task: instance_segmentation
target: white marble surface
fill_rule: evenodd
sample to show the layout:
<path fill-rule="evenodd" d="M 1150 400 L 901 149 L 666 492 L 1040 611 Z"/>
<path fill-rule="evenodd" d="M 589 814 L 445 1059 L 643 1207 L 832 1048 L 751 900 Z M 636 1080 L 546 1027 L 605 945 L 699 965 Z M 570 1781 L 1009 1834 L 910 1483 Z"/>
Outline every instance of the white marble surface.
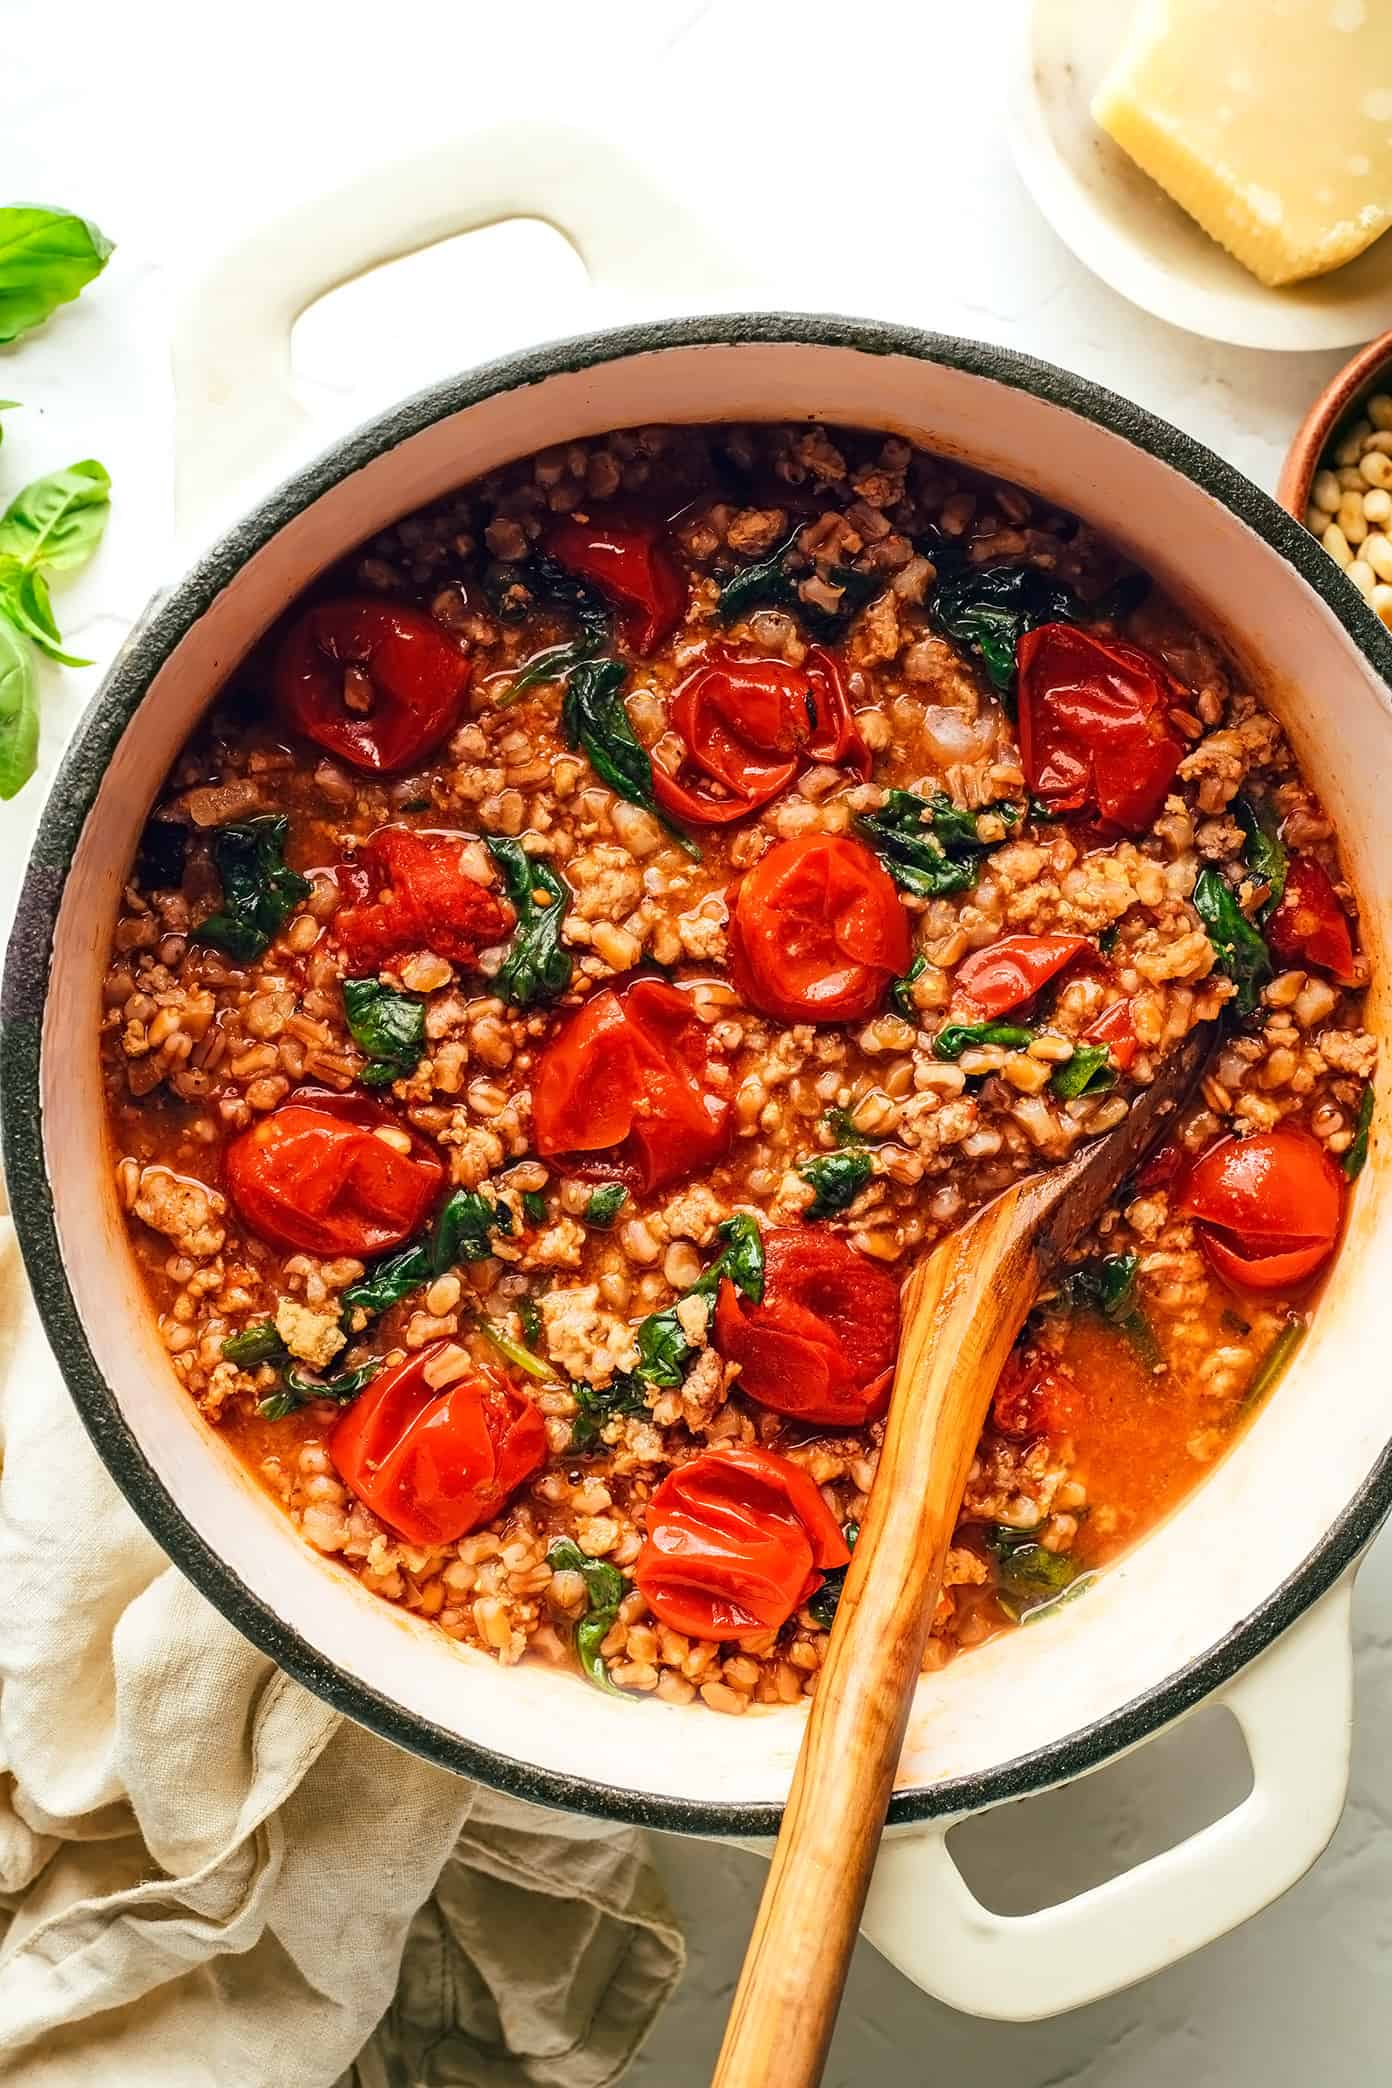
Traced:
<path fill-rule="evenodd" d="M 1143 317 L 1081 271 L 1039 218 L 1012 171 L 1000 94 L 1000 53 L 1014 10 L 892 0 L 856 11 L 815 0 L 533 0 L 524 10 L 406 0 L 396 10 L 246 0 L 231 14 L 156 0 L 116 9 L 93 0 L 7 0 L 0 102 L 5 198 L 60 201 L 92 214 L 121 245 L 104 279 L 42 333 L 0 356 L 0 392 L 24 399 L 0 450 L 0 491 L 83 454 L 102 457 L 116 482 L 107 547 L 58 605 L 76 647 L 105 660 L 150 589 L 178 572 L 170 508 L 169 314 L 185 273 L 247 222 L 369 163 L 507 116 L 556 114 L 609 135 L 789 303 L 893 317 L 1009 343 L 1070 365 L 1168 416 L 1270 487 L 1291 430 L 1338 356 L 1276 356 L 1214 346 Z M 962 2076 L 987 2087 L 1284 2088 L 1384 2080 L 1392 2006 L 1382 1968 L 1392 1928 L 1392 1772 L 1382 1740 L 1392 1719 L 1392 1547 L 1370 1558 L 1359 1589 L 1358 1731 L 1352 1799 L 1332 1849 L 1301 1886 L 1243 1931 L 1131 1993 L 1041 2027 L 985 2025 L 938 2008 L 863 1947 L 853 1968 L 828 2081 L 891 2088 Z M 526 247 L 487 234 L 465 283 L 423 265 L 390 296 L 363 294 L 305 328 L 300 344 L 327 438 L 362 407 L 513 343 L 583 327 L 591 318 L 577 268 L 534 233 Z M 1133 1859 L 1235 1795 L 1231 1742 L 1221 1730 L 1196 1725 L 1171 1752 L 971 1829 L 979 1861 L 1004 1879 L 1074 1877 Z M 661 1853 L 692 1938 L 689 1979 L 631 2077 L 639 2088 L 694 2088 L 706 2079 L 763 1870 L 755 1857 L 674 1840 Z M 44 771 L 100 672 L 45 673 Z M 0 815 L 6 857 L 38 816 L 38 783 Z"/>

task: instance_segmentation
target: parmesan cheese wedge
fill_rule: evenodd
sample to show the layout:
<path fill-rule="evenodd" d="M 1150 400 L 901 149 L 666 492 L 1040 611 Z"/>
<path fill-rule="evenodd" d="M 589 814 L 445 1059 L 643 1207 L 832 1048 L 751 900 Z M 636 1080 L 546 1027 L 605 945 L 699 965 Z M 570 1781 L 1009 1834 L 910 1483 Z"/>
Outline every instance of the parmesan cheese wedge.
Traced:
<path fill-rule="evenodd" d="M 1274 286 L 1329 272 L 1361 253 L 1392 224 L 1392 0 L 1140 0 L 1125 46 L 1093 98 L 1092 113 L 1099 126 L 1209 234 L 1264 283 Z"/>

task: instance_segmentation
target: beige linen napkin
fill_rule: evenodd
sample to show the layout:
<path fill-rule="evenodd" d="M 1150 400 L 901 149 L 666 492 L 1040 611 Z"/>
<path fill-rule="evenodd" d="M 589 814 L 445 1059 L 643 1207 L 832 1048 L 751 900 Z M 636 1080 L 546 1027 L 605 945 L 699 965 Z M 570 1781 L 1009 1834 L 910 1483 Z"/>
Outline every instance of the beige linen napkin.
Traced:
<path fill-rule="evenodd" d="M 245 1642 L 168 1563 L 122 1500 L 90 1446 L 43 1340 L 7 1220 L 0 1218 L 0 2083 L 55 2088 L 415 2088 L 598 2088 L 620 2076 L 681 1971 L 684 1947 L 639 1835 L 508 1800 L 418 1761 L 336 1715 Z"/>

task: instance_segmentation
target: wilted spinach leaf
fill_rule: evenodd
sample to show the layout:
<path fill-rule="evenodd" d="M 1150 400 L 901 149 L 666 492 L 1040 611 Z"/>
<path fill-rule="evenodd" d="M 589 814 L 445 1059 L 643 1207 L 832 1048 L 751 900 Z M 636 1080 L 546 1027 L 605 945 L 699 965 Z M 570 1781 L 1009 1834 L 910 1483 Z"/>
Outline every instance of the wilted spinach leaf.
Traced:
<path fill-rule="evenodd" d="M 255 1368 L 263 1363 L 282 1360 L 286 1354 L 282 1339 L 273 1321 L 267 1319 L 224 1339 L 221 1348 L 222 1358 L 244 1369 Z"/>
<path fill-rule="evenodd" d="M 685 852 L 698 860 L 700 852 L 695 843 L 668 822 L 658 806 L 653 790 L 651 759 L 635 735 L 621 695 L 627 669 L 615 660 L 586 660 L 575 667 L 568 676 L 562 708 L 562 726 L 570 746 L 584 753 L 601 781 L 621 797 L 647 811 L 662 822 Z"/>
<path fill-rule="evenodd" d="M 954 1061 L 972 1046 L 994 1046 L 1015 1050 L 1025 1049 L 1033 1040 L 1035 1032 L 1024 1026 L 1003 1022 L 984 1022 L 976 1024 L 946 1024 L 933 1039 L 933 1054 L 940 1059 Z"/>
<path fill-rule="evenodd" d="M 978 840 L 975 817 L 957 806 L 945 792 L 936 792 L 928 800 L 903 789 L 890 789 L 880 810 L 857 818 L 856 829 L 879 852 L 892 879 L 903 890 L 924 899 L 971 889 L 977 883 L 985 850 Z"/>
<path fill-rule="evenodd" d="M 900 1015 L 907 1021 L 915 1022 L 919 1021 L 919 1011 L 913 998 L 912 989 L 915 982 L 925 972 L 927 960 L 921 952 L 916 954 L 906 973 L 892 983 L 889 992 L 890 1001 Z"/>
<path fill-rule="evenodd" d="M 324 1380 L 309 1376 L 295 1363 L 287 1364 L 283 1372 L 281 1387 L 258 1402 L 258 1412 L 265 1419 L 278 1420 L 317 1400 L 330 1400 L 340 1405 L 349 1404 L 382 1369 L 382 1358 L 373 1357 L 363 1364 Z"/>
<path fill-rule="evenodd" d="M 579 1412 L 572 1423 L 571 1447 L 578 1450 L 588 1448 L 599 1436 L 606 1423 L 615 1417 L 641 1414 L 647 1411 L 641 1380 L 636 1374 L 621 1374 L 606 1387 L 597 1388 L 585 1381 L 574 1382 L 571 1387 Z"/>
<path fill-rule="evenodd" d="M 1242 793 L 1233 802 L 1233 814 L 1245 837 L 1243 862 L 1257 880 L 1267 885 L 1268 893 L 1259 910 L 1259 918 L 1266 920 L 1284 896 L 1288 867 L 1288 856 L 1279 834 L 1279 825 L 1269 804 L 1255 802 Z"/>
<path fill-rule="evenodd" d="M 1080 1044 L 1075 1048 L 1072 1058 L 1057 1067 L 1050 1080 L 1051 1091 L 1061 1099 L 1070 1100 L 1087 1094 L 1104 1092 L 1115 1085 L 1117 1076 L 1106 1046 Z"/>
<path fill-rule="evenodd" d="M 378 1085 L 409 1077 L 415 1070 L 425 1046 L 425 1004 L 420 998 L 394 990 L 376 977 L 342 980 L 342 991 L 349 1029 L 354 1041 L 367 1060 L 360 1077 L 365 1085 Z"/>
<path fill-rule="evenodd" d="M 1261 988 L 1273 973 L 1265 940 L 1243 913 L 1233 892 L 1217 868 L 1208 865 L 1198 873 L 1193 892 L 1193 903 L 1207 932 L 1218 966 L 1238 987 L 1234 1005 L 1239 1016 L 1251 1015 L 1259 1004 Z"/>
<path fill-rule="evenodd" d="M 873 1171 L 872 1158 L 863 1146 L 851 1146 L 827 1153 L 813 1155 L 799 1164 L 798 1172 L 814 1191 L 814 1200 L 804 1213 L 806 1219 L 813 1222 L 848 1209 L 867 1184 Z"/>
<path fill-rule="evenodd" d="M 629 1588 L 629 1582 L 615 1567 L 586 1556 L 572 1540 L 563 1538 L 553 1542 L 546 1557 L 554 1572 L 578 1572 L 583 1578 L 589 1605 L 586 1614 L 577 1624 L 575 1638 L 577 1657 L 586 1676 L 597 1687 L 621 1697 L 627 1695 L 610 1681 L 600 1648 L 617 1619 L 618 1607 Z"/>
<path fill-rule="evenodd" d="M 611 1227 L 627 1199 L 627 1189 L 620 1183 L 609 1183 L 596 1188 L 590 1194 L 584 1214 L 586 1223 L 599 1229 Z"/>
<path fill-rule="evenodd" d="M 821 1587 L 815 1592 L 806 1605 L 809 1613 L 822 1628 L 830 1629 L 835 1618 L 849 1566 L 830 1568 L 824 1575 Z M 859 1534 L 860 1525 L 852 1520 L 844 1526 L 843 1534 L 848 1547 L 853 1551 Z"/>
<path fill-rule="evenodd" d="M 223 906 L 195 929 L 196 938 L 212 943 L 243 963 L 262 955 L 295 907 L 310 892 L 310 881 L 286 866 L 283 853 L 290 823 L 284 814 L 266 814 L 218 829 L 211 850 L 223 887 Z"/>
<path fill-rule="evenodd" d="M 1028 564 L 965 565 L 941 577 L 929 601 L 929 617 L 940 629 L 981 659 L 994 686 L 1004 693 L 1014 681 L 1018 640 L 1026 632 L 1048 622 L 1082 620 L 1085 611 L 1072 591 L 1037 567 Z"/>
<path fill-rule="evenodd" d="M 569 987 L 573 970 L 572 959 L 559 943 L 570 889 L 547 861 L 530 856 L 518 840 L 496 835 L 484 836 L 490 853 L 498 865 L 517 918 L 509 951 L 492 983 L 499 996 L 517 1007 L 528 1008 L 554 1000 Z"/>
<path fill-rule="evenodd" d="M 1369 1081 L 1362 1091 L 1356 1116 L 1353 1140 L 1342 1156 L 1340 1164 L 1347 1178 L 1351 1181 L 1357 1178 L 1366 1162 L 1369 1147 L 1370 1129 L 1374 1100 L 1373 1084 Z"/>
<path fill-rule="evenodd" d="M 1059 1284 L 1055 1296 L 1046 1303 L 1046 1310 L 1086 1310 L 1096 1313 L 1118 1329 L 1130 1343 L 1141 1363 L 1151 1371 L 1165 1368 L 1165 1358 L 1139 1298 L 1137 1282 L 1139 1263 L 1135 1253 L 1125 1253 L 1085 1262 L 1069 1270 Z"/>
<path fill-rule="evenodd" d="M 1078 1581 L 1079 1567 L 1069 1555 L 1049 1551 L 1030 1534 L 997 1524 L 988 1540 L 997 1557 L 1000 1587 L 1005 1597 L 1001 1604 L 1017 1624 L 1056 1599 Z"/>

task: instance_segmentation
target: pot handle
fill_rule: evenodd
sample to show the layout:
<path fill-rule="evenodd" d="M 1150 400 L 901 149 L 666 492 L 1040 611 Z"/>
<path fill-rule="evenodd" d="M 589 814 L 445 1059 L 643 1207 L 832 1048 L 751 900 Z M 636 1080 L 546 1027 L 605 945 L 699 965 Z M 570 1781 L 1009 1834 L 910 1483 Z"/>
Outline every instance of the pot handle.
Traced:
<path fill-rule="evenodd" d="M 321 295 L 380 264 L 458 234 L 519 217 L 540 219 L 556 228 L 576 249 L 610 318 L 711 308 L 747 297 L 751 279 L 653 179 L 595 134 L 550 121 L 513 123 L 454 140 L 412 158 L 357 175 L 344 185 L 298 203 L 237 241 L 209 263 L 182 301 L 173 336 L 177 450 L 176 506 L 180 530 L 201 529 L 236 506 L 250 474 L 285 467 L 323 438 L 293 385 L 289 338 L 297 316 Z"/>
<path fill-rule="evenodd" d="M 1326 1847 L 1339 1820 L 1347 1791 L 1352 1719 L 1351 1577 L 1346 1578 L 1214 1699 L 1233 1711 L 1252 1759 L 1253 1788 L 1240 1806 L 1179 1845 L 1060 1905 L 1023 1917 L 1003 1917 L 986 1909 L 971 1892 L 945 1845 L 950 1826 L 884 1839 L 862 1922 L 863 1933 L 897 1968 L 927 1992 L 962 2012 L 999 2020 L 1034 2021 L 1088 2004 L 1159 1971 L 1258 1913 L 1298 1881 Z"/>

